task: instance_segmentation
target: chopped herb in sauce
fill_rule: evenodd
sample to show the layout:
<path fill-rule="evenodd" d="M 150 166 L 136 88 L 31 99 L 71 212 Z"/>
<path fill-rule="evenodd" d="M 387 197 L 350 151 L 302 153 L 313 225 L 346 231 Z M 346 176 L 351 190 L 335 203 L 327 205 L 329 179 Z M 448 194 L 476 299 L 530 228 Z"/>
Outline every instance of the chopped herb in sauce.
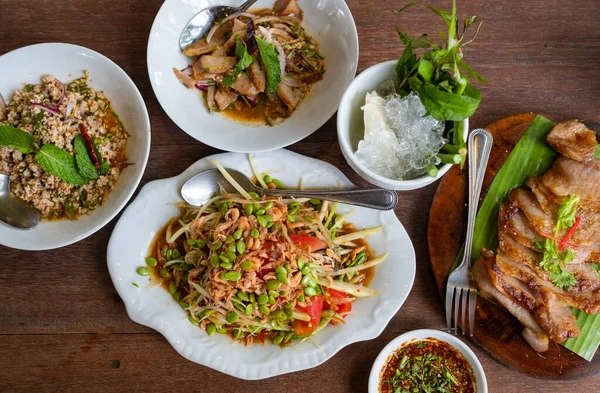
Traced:
<path fill-rule="evenodd" d="M 467 361 L 455 348 L 444 342 L 431 338 L 425 340 L 413 341 L 400 348 L 389 357 L 382 371 L 379 392 L 384 393 L 404 393 L 421 392 L 428 393 L 432 392 L 453 393 L 475 393 L 473 373 Z"/>

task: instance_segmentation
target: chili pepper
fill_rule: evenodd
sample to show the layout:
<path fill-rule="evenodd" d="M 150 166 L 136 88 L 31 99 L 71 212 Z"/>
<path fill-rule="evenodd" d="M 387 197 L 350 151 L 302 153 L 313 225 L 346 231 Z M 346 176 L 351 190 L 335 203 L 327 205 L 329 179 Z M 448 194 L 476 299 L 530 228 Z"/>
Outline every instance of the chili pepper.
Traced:
<path fill-rule="evenodd" d="M 92 162 L 97 169 L 101 168 L 100 167 L 100 163 L 96 154 L 93 143 L 89 135 L 86 130 L 84 125 L 80 122 L 80 131 L 83 137 L 89 154 Z"/>
<path fill-rule="evenodd" d="M 255 29 L 254 22 L 251 18 L 247 23 L 247 49 L 250 55 L 255 56 L 258 54 L 258 45 L 256 41 L 255 34 Z"/>
<path fill-rule="evenodd" d="M 577 218 L 574 224 L 571 228 L 567 233 L 564 238 L 560 241 L 559 245 L 559 249 L 562 250 L 564 246 L 568 244 L 568 242 L 575 232 L 581 221 L 581 217 L 577 217 Z"/>

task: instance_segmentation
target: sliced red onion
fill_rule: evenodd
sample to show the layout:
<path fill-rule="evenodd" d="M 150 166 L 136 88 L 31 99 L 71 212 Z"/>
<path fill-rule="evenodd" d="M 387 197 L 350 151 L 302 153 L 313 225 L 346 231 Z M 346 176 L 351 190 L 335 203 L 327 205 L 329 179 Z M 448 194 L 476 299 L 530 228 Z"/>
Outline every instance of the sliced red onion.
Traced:
<path fill-rule="evenodd" d="M 66 107 L 65 117 L 68 118 L 71 114 L 74 106 L 73 103 L 69 102 Z"/>
<path fill-rule="evenodd" d="M 282 78 L 286 75 L 285 73 L 286 65 L 286 61 L 287 61 L 285 52 L 281 46 L 276 46 L 277 49 L 279 53 L 280 71 L 281 78 Z"/>
<path fill-rule="evenodd" d="M 40 108 L 40 109 L 44 110 L 49 113 L 56 115 L 61 115 L 61 113 L 55 108 L 39 103 L 32 103 L 29 105 L 36 107 Z"/>
<path fill-rule="evenodd" d="M 232 14 L 222 20 L 217 24 L 214 25 L 209 32 L 206 38 L 207 43 L 210 43 L 211 40 L 214 35 L 220 26 L 227 22 L 240 16 L 245 16 L 251 19 L 253 19 L 257 17 L 257 16 L 251 13 L 247 12 L 238 12 L 233 14 Z"/>
<path fill-rule="evenodd" d="M 5 101 L 1 93 L 0 94 L 0 113 L 4 114 L 6 111 L 7 106 Z"/>
<path fill-rule="evenodd" d="M 247 101 L 250 105 L 250 106 L 255 107 L 258 105 L 258 100 L 256 96 L 245 96 Z"/>
<path fill-rule="evenodd" d="M 299 87 L 300 85 L 300 83 L 296 80 L 286 75 L 283 75 L 281 79 L 283 83 L 291 87 Z"/>
<path fill-rule="evenodd" d="M 209 86 L 207 92 L 207 105 L 210 113 L 213 113 L 214 101 L 215 101 L 216 87 L 214 86 Z"/>

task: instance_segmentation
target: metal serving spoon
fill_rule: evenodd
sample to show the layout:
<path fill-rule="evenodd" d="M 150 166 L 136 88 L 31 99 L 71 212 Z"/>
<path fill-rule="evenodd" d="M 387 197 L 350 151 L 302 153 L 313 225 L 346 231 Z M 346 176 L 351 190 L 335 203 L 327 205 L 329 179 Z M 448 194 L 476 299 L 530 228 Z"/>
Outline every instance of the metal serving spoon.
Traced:
<path fill-rule="evenodd" d="M 315 198 L 359 206 L 381 210 L 391 210 L 396 206 L 398 199 L 397 192 L 389 190 L 376 188 L 366 189 L 334 190 L 310 190 L 306 191 L 294 190 L 275 190 L 259 188 L 244 174 L 233 169 L 225 168 L 244 190 L 265 195 L 282 195 L 297 197 Z M 214 194 L 219 192 L 219 183 L 227 192 L 237 192 L 233 186 L 225 179 L 218 169 L 210 169 L 202 172 L 190 178 L 182 187 L 181 194 L 184 200 L 191 205 L 200 206 L 207 202 Z"/>
<path fill-rule="evenodd" d="M 194 16 L 185 26 L 180 36 L 179 43 L 182 50 L 186 49 L 191 44 L 206 35 L 216 21 L 217 23 L 230 15 L 239 12 L 244 12 L 254 4 L 258 0 L 248 0 L 239 7 L 221 6 L 217 6 L 204 9 Z"/>
<path fill-rule="evenodd" d="M 40 223 L 41 215 L 38 210 L 33 208 L 24 201 L 11 195 L 9 187 L 9 179 L 8 175 L 0 174 L 0 221 L 1 221 L 11 226 L 22 229 L 31 229 L 35 227 Z"/>

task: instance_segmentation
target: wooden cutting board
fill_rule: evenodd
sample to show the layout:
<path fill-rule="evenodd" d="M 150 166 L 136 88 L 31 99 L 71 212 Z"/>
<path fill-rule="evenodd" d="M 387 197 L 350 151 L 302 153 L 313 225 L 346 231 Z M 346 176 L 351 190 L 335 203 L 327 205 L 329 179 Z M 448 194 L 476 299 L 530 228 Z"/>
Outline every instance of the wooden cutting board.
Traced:
<path fill-rule="evenodd" d="M 512 369 L 544 379 L 576 379 L 591 376 L 600 373 L 600 353 L 597 352 L 591 363 L 587 361 L 560 345 L 551 343 L 548 351 L 540 354 L 534 351 L 524 340 L 521 334 L 523 327 L 518 320 L 498 306 L 480 297 L 477 303 L 473 340 L 494 358 Z M 467 217 L 467 167 L 462 170 L 455 165 L 443 178 L 436 193 L 430 212 L 428 230 L 428 240 L 431 263 L 440 293 L 443 299 L 445 291 L 445 285 L 455 259 L 464 241 Z M 494 142 L 482 189 L 482 201 L 495 176 L 520 138 L 536 115 L 529 113 L 505 118 L 486 127 L 493 134 Z"/>

